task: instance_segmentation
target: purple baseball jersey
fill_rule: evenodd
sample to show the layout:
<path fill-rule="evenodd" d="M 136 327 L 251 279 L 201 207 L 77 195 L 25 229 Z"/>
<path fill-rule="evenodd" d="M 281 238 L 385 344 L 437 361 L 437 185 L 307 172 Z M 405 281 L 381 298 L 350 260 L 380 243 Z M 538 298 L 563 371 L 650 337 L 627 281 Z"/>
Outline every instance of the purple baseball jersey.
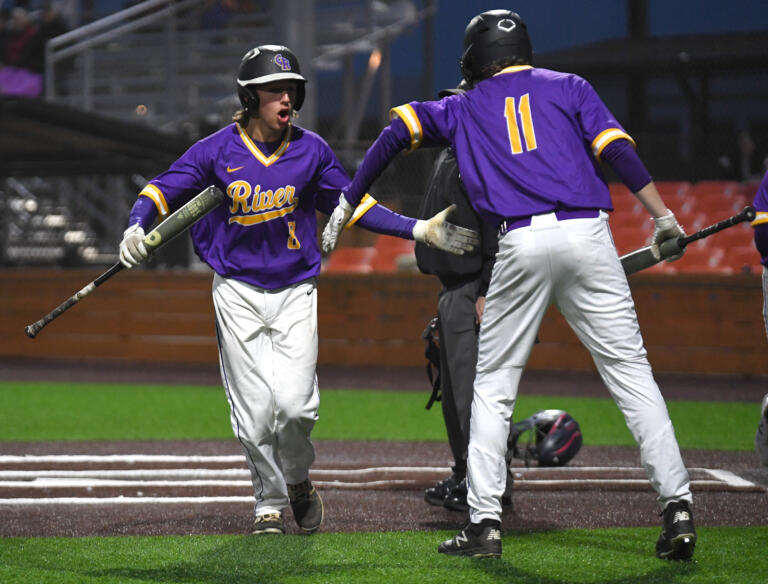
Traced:
<path fill-rule="evenodd" d="M 231 124 L 194 144 L 166 171 L 156 177 L 142 190 L 130 216 L 130 224 L 138 222 L 147 227 L 147 208 L 162 219 L 210 185 L 219 186 L 226 194 L 228 199 L 189 229 L 196 254 L 220 275 L 235 278 L 266 289 L 281 288 L 317 275 L 321 267 L 321 256 L 318 245 L 316 209 L 330 215 L 337 204 L 341 188 L 349 183 L 349 178 L 329 146 L 319 135 L 297 126 L 290 126 L 281 143 L 265 144 L 254 142 L 238 124 Z M 356 210 L 353 221 L 370 230 L 411 239 L 415 219 L 398 215 L 379 205 L 367 195 Z"/>
<path fill-rule="evenodd" d="M 754 238 L 756 247 L 761 256 L 761 263 L 768 267 L 768 172 L 766 172 L 758 188 L 753 201 L 753 206 L 756 212 L 756 217 L 752 223 L 754 230 Z"/>
<path fill-rule="evenodd" d="M 634 143 L 589 84 L 579 76 L 525 66 L 508 67 L 464 94 L 447 97 L 439 101 L 413 102 L 393 109 L 392 114 L 404 122 L 409 131 L 411 150 L 423 145 L 452 144 L 456 152 L 460 171 L 474 207 L 485 221 L 497 226 L 501 221 L 566 209 L 613 209 L 607 185 L 598 162 L 601 152 L 611 142 L 621 139 Z M 353 205 L 367 186 L 353 183 L 348 198 Z"/>

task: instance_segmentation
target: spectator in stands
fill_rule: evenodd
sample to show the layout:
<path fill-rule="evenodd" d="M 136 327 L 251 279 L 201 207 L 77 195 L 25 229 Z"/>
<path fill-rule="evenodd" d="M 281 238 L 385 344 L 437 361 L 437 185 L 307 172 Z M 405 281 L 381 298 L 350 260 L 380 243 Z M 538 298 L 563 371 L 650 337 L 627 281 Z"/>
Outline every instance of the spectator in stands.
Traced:
<path fill-rule="evenodd" d="M 45 47 L 47 42 L 55 37 L 68 32 L 69 27 L 62 17 L 59 4 L 51 0 L 46 0 L 41 7 L 37 32 L 32 42 L 28 68 L 33 71 L 40 73 L 44 73 L 45 63 Z"/>
<path fill-rule="evenodd" d="M 4 37 L 3 58 L 3 65 L 30 69 L 33 44 L 38 28 L 27 10 L 20 5 L 12 9 Z"/>
<path fill-rule="evenodd" d="M 6 25 L 2 37 L 2 48 L 0 52 L 2 56 L 2 67 L 0 67 L 0 95 L 17 95 L 29 97 L 38 97 L 42 92 L 42 74 L 34 70 L 34 42 L 38 31 L 38 27 L 26 9 L 21 6 L 17 6 L 10 11 L 10 18 Z"/>

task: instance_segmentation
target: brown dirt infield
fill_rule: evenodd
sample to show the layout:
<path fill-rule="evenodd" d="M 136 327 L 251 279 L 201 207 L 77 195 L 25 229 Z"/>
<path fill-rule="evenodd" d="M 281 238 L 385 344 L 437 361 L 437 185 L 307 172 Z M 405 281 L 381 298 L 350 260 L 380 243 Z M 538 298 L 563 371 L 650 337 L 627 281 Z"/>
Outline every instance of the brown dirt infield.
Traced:
<path fill-rule="evenodd" d="M 249 533 L 252 504 L 247 485 L 206 486 L 143 487 L 139 498 L 136 485 L 81 486 L 77 483 L 26 488 L 3 481 L 0 495 L 0 537 Z M 433 483 L 452 462 L 447 444 L 425 443 L 316 441 L 317 458 L 312 473 L 325 502 L 326 516 L 322 529 L 327 532 L 454 529 L 466 518 L 464 514 L 425 504 L 422 489 Z M 659 526 L 654 495 L 641 473 L 637 448 L 584 446 L 571 463 L 556 474 L 513 462 L 517 476 L 512 509 L 504 510 L 503 528 L 547 530 L 574 527 Z M 765 525 L 768 514 L 768 469 L 759 468 L 754 452 L 729 453 L 689 449 L 682 453 L 693 480 L 695 518 L 699 526 L 734 525 Z M 217 465 L 241 476 L 246 467 L 235 439 L 219 441 L 2 443 L 0 456 L 24 455 L 132 455 L 225 456 L 236 461 Z M 55 363 L 29 368 L 24 362 L 0 363 L 0 378 L 219 384 L 217 372 L 191 368 L 118 366 Z M 759 403 L 766 390 L 765 379 L 666 375 L 658 378 L 667 399 L 715 399 L 755 403 L 757 423 Z M 319 368 L 321 387 L 363 387 L 423 391 L 426 399 L 428 387 L 423 369 L 366 371 Z M 607 395 L 596 376 L 590 374 L 527 372 L 519 391 L 553 396 L 553 408 L 558 395 Z M 45 461 L 2 463 L 0 468 L 39 472 L 45 469 L 120 469 L 166 468 L 158 463 L 140 464 L 120 459 L 106 467 L 99 461 Z M 237 496 L 234 501 L 150 503 L 153 497 Z M 124 497 L 111 504 L 78 503 L 61 497 Z M 7 501 L 40 498 L 41 503 L 12 504 Z M 288 532 L 299 532 L 288 515 Z M 45 497 L 59 497 L 58 503 L 42 502 Z M 190 468 L 190 463 L 180 462 L 174 468 Z M 349 472 L 374 468 L 358 476 Z M 704 468 L 727 472 L 714 475 Z"/>

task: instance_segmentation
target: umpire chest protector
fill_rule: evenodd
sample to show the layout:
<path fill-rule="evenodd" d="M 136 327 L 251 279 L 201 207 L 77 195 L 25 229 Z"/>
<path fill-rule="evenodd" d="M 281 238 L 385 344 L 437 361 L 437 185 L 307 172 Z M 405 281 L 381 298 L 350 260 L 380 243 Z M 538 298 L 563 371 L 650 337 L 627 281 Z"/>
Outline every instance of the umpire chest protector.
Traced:
<path fill-rule="evenodd" d="M 460 178 L 456 156 L 451 148 L 445 148 L 439 155 L 434 165 L 428 188 L 419 211 L 419 218 L 428 219 L 452 204 L 456 204 L 456 208 L 449 218 L 451 222 L 459 226 L 480 231 L 481 223 L 470 203 L 463 184 Z M 431 247 L 417 241 L 415 245 L 415 254 L 419 270 L 423 273 L 436 275 L 444 286 L 451 286 L 468 280 L 479 274 L 483 266 L 483 256 L 479 253 L 460 255 L 451 254 Z"/>

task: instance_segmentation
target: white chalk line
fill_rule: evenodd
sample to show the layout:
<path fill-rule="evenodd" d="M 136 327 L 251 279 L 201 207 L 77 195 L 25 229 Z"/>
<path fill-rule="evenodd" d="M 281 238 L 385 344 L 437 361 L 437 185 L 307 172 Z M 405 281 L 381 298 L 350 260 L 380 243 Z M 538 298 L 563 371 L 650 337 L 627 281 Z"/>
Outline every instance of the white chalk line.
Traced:
<path fill-rule="evenodd" d="M 100 488 L 134 488 L 137 494 L 103 497 L 80 497 L 0 498 L 0 506 L 80 505 L 252 503 L 253 496 L 143 496 L 141 489 L 222 487 L 227 488 L 251 488 L 250 475 L 246 468 L 154 468 L 150 469 L 60 469 L 0 470 L 0 489 L 34 489 L 81 488 L 87 491 Z M 649 484 L 641 467 L 574 467 L 547 467 L 513 468 L 515 478 L 532 487 L 548 489 L 558 488 L 571 489 L 610 485 L 648 489 Z M 0 465 L 109 463 L 138 464 L 180 463 L 185 464 L 242 464 L 244 458 L 235 455 L 217 456 L 147 455 L 122 454 L 114 455 L 0 455 Z M 421 486 L 425 479 L 395 478 L 351 482 L 339 480 L 335 477 L 364 477 L 374 475 L 433 474 L 439 478 L 451 471 L 449 467 L 417 466 L 384 466 L 355 469 L 312 469 L 311 475 L 316 486 L 322 488 L 361 489 Z M 757 486 L 732 472 L 718 469 L 690 468 L 690 472 L 700 473 L 712 479 L 691 479 L 692 487 L 728 487 L 732 490 L 756 490 Z M 613 474 L 615 478 L 578 478 L 579 474 L 596 473 Z M 639 475 L 644 478 L 618 478 L 614 475 Z"/>

